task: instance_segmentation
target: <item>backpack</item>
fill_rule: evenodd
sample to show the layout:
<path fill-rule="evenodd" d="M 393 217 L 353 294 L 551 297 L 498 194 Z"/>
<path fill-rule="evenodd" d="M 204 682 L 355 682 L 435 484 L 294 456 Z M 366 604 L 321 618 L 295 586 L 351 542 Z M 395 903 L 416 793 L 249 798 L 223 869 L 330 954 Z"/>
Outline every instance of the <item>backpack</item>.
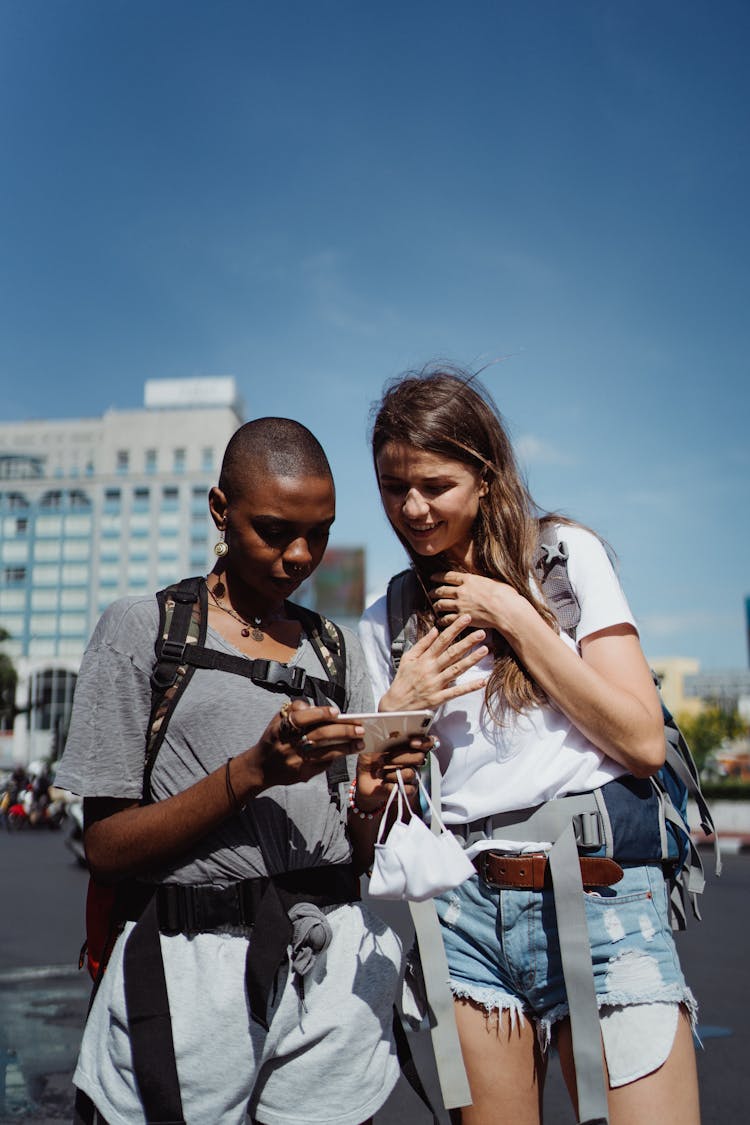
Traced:
<path fill-rule="evenodd" d="M 490 835 L 520 839 L 547 839 L 553 842 L 549 862 L 563 971 L 569 1006 L 579 1121 L 588 1125 L 607 1125 L 609 1118 L 606 1086 L 601 1061 L 601 1041 L 578 855 L 603 855 L 622 860 L 660 862 L 669 891 L 672 928 L 685 928 L 688 901 L 696 918 L 701 919 L 696 897 L 705 889 L 702 864 L 687 821 L 688 797 L 695 799 L 703 832 L 714 837 L 716 875 L 721 874 L 721 858 L 712 817 L 701 791 L 697 769 L 683 735 L 662 700 L 667 759 L 657 774 L 648 779 L 620 778 L 591 793 L 549 801 L 533 809 L 491 818 L 465 835 L 465 845 Z M 456 1030 L 452 1000 L 447 984 L 449 973 L 434 903 L 409 903 L 422 965 L 422 980 L 443 1100 L 448 1109 L 472 1102 Z M 568 572 L 568 549 L 549 523 L 541 533 L 534 568 L 539 585 L 562 631 L 575 640 L 581 612 Z M 393 576 L 387 590 L 387 611 L 391 640 L 391 659 L 396 670 L 403 654 L 417 639 L 415 607 L 418 585 L 412 568 Z M 429 763 L 433 798 L 439 806 L 440 771 L 433 754 Z M 556 539 L 544 543 L 552 529 Z"/>
<path fill-rule="evenodd" d="M 721 874 L 721 858 L 713 818 L 702 792 L 697 768 L 687 743 L 677 723 L 660 696 L 666 745 L 666 760 L 660 770 L 645 783 L 625 782 L 616 787 L 605 787 L 598 808 L 604 819 L 599 847 L 589 836 L 585 846 L 587 854 L 599 854 L 631 859 L 637 857 L 627 854 L 636 844 L 624 835 L 632 836 L 632 815 L 639 808 L 638 822 L 642 821 L 643 809 L 633 803 L 635 796 L 643 805 L 643 792 L 650 786 L 649 810 L 655 813 L 648 856 L 662 861 L 670 892 L 670 913 L 673 930 L 686 929 L 688 903 L 695 918 L 700 919 L 698 898 L 705 886 L 702 863 L 688 824 L 688 799 L 694 801 L 703 833 L 714 838 L 716 875 Z M 535 573 L 542 591 L 562 631 L 574 640 L 582 612 L 568 574 L 568 549 L 563 541 L 542 542 L 549 536 L 549 527 L 542 533 L 535 562 Z M 416 623 L 413 611 L 417 582 L 412 569 L 394 575 L 388 586 L 387 608 L 391 637 L 391 658 L 396 669 L 404 652 L 416 640 Z M 618 835 L 626 852 L 618 851 Z"/>
<path fill-rule="evenodd" d="M 208 668 L 240 675 L 267 689 L 295 697 L 310 697 L 318 706 L 334 702 L 342 711 L 345 706 L 346 649 L 343 634 L 336 624 L 308 608 L 287 602 L 287 611 L 300 621 L 328 676 L 327 680 L 318 679 L 297 668 L 290 668 L 276 661 L 261 659 L 251 660 L 204 646 L 208 616 L 205 579 L 197 577 L 183 580 L 158 592 L 159 622 L 155 646 L 155 661 L 151 676 L 151 707 L 145 745 L 143 803 L 151 801 L 150 779 L 171 717 L 196 668 Z M 94 982 L 100 979 L 121 929 L 117 914 L 116 886 L 100 884 L 90 877 L 86 897 L 86 938 L 80 951 L 79 968 L 85 963 Z M 349 782 L 346 759 L 341 758 L 329 766 L 326 772 L 330 797 L 341 808 L 341 787 Z"/>

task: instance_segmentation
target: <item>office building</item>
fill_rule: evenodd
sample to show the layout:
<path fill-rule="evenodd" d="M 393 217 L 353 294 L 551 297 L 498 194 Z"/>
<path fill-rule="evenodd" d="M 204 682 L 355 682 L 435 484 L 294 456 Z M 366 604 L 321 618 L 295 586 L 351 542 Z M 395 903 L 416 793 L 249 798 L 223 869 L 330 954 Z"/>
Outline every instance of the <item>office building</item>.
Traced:
<path fill-rule="evenodd" d="M 12 747 L 7 730 L 0 744 L 0 765 L 49 755 L 55 734 L 66 727 L 75 676 L 86 642 L 102 610 L 118 596 L 144 594 L 188 574 L 205 573 L 213 561 L 214 529 L 207 510 L 207 492 L 217 479 L 222 453 L 231 434 L 244 421 L 233 377 L 146 381 L 143 409 L 111 409 L 99 418 L 0 423 L 0 625 L 10 634 L 2 649 L 14 659 L 19 675 L 15 706 L 19 709 Z"/>

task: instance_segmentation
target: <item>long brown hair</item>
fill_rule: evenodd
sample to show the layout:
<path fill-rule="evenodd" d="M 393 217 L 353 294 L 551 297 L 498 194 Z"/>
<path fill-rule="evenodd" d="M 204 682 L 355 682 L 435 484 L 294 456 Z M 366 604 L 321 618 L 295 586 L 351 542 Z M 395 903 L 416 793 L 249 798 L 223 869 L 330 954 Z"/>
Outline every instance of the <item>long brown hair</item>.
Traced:
<path fill-rule="evenodd" d="M 550 626 L 559 631 L 555 617 L 540 594 L 530 586 L 541 525 L 556 517 L 540 512 L 532 499 L 520 471 L 504 421 L 489 392 L 474 375 L 452 366 L 432 365 L 418 372 L 408 372 L 387 385 L 380 403 L 373 408 L 372 449 L 376 472 L 378 455 L 387 442 L 402 442 L 421 450 L 467 464 L 479 472 L 489 489 L 480 502 L 472 534 L 477 572 L 507 583 L 529 602 Z M 484 696 L 492 717 L 501 722 L 509 710 L 518 713 L 545 702 L 546 698 L 505 638 L 495 633 L 495 662 Z M 399 534 L 416 571 L 421 589 L 416 608 L 422 633 L 435 621 L 426 591 L 430 575 L 441 569 L 442 559 L 419 557 Z"/>

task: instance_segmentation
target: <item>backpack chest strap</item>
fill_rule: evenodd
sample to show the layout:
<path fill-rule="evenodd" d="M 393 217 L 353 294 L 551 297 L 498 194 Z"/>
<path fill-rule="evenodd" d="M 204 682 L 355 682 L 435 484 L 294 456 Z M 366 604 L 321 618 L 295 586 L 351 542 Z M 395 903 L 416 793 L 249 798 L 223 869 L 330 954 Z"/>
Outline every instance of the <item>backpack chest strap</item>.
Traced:
<path fill-rule="evenodd" d="M 169 681 L 169 673 L 165 665 L 172 665 L 175 673 L 179 665 L 206 670 L 216 670 L 242 676 L 266 690 L 275 691 L 294 697 L 311 698 L 316 705 L 323 706 L 333 702 L 342 710 L 345 705 L 345 693 L 343 685 L 309 675 L 304 669 L 287 665 L 277 661 L 259 658 L 251 659 L 194 644 L 174 645 L 169 649 L 170 641 L 164 641 L 154 675 L 159 675 L 159 682 Z"/>

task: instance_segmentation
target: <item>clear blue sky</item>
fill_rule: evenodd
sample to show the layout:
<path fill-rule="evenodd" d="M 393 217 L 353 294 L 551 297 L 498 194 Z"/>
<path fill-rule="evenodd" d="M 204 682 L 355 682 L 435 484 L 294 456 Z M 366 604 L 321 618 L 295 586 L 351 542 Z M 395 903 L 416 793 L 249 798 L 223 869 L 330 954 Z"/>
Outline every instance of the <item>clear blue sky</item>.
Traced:
<path fill-rule="evenodd" d="M 145 378 L 233 373 L 250 417 L 273 412 L 298 417 L 318 433 L 331 458 L 340 494 L 334 543 L 367 545 L 371 590 L 402 565 L 402 554 L 379 511 L 367 449 L 367 411 L 388 377 L 438 356 L 471 366 L 508 356 L 485 375 L 518 443 L 535 497 L 596 527 L 614 546 L 648 654 L 694 656 L 708 669 L 747 665 L 742 603 L 750 588 L 748 393 L 750 6 L 734 0 L 535 1 L 343 0 L 0 0 L 0 378 L 3 418 L 96 416 L 109 407 L 139 406 Z"/>

